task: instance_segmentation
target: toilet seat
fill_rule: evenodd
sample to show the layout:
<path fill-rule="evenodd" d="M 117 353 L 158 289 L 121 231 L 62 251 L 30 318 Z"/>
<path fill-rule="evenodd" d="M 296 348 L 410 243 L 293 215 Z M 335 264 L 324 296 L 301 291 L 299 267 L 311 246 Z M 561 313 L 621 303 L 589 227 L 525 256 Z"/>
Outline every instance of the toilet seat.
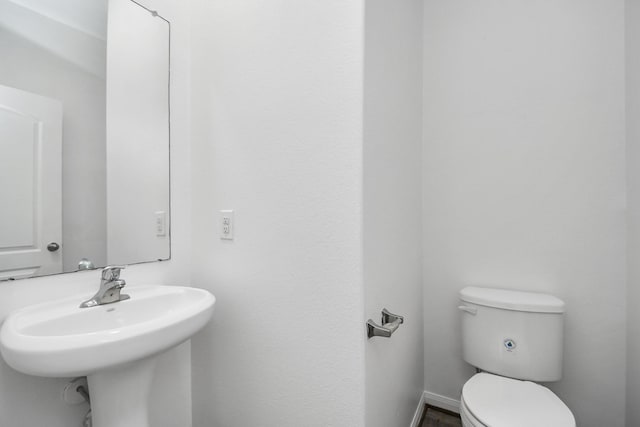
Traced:
<path fill-rule="evenodd" d="M 467 407 L 465 402 L 462 397 L 460 404 L 460 415 L 463 427 L 488 427 L 482 423 L 474 417 Z"/>
<path fill-rule="evenodd" d="M 517 380 L 486 373 L 480 373 L 475 375 L 464 385 L 462 393 L 461 412 L 465 412 L 467 424 L 477 427 L 512 427 L 516 425 L 520 427 L 576 427 L 575 419 L 569 408 L 549 389 L 533 382 Z"/>

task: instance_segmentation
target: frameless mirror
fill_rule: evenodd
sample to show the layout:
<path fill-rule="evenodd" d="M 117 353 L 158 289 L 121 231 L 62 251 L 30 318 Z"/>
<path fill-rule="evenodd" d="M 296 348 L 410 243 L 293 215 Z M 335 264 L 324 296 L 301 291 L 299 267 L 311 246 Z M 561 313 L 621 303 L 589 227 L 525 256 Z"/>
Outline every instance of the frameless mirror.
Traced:
<path fill-rule="evenodd" d="M 0 0 L 0 180 L 0 280 L 31 277 L 100 267 L 110 264 L 128 264 L 168 259 L 170 255 L 169 131 L 169 21 L 131 0 Z"/>

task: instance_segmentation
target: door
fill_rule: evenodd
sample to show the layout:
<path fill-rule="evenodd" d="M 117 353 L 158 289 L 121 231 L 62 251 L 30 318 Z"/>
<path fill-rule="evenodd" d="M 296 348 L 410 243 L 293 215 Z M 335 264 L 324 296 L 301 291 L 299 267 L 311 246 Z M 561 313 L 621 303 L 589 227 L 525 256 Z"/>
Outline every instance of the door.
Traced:
<path fill-rule="evenodd" d="M 62 133 L 62 105 L 59 101 L 9 87 L 0 85 L 0 279 L 28 277 L 35 275 L 58 273 L 62 271 L 61 155 Z"/>

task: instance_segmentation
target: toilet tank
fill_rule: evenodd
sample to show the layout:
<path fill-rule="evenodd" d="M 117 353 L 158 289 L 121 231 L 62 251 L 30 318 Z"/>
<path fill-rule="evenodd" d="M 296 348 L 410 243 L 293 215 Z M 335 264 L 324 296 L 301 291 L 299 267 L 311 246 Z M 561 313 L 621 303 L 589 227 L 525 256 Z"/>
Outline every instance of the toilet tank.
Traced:
<path fill-rule="evenodd" d="M 499 375 L 518 379 L 534 381 L 558 381 L 562 375 L 564 302 L 556 297 L 544 294 L 489 288 L 467 287 L 460 291 L 462 323 L 463 357 L 465 361 L 482 370 Z"/>

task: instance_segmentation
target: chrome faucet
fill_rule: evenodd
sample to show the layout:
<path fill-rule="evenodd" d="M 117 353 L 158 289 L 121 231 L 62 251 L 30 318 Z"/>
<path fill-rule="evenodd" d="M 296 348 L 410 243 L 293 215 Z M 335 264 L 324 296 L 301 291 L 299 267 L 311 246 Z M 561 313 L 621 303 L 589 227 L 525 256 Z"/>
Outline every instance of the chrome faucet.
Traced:
<path fill-rule="evenodd" d="M 81 303 L 80 308 L 92 307 L 94 306 L 112 303 L 124 300 L 129 299 L 129 295 L 121 294 L 121 289 L 127 284 L 124 280 L 120 278 L 120 271 L 126 267 L 124 266 L 107 266 L 102 270 L 99 291 L 90 299 Z"/>

